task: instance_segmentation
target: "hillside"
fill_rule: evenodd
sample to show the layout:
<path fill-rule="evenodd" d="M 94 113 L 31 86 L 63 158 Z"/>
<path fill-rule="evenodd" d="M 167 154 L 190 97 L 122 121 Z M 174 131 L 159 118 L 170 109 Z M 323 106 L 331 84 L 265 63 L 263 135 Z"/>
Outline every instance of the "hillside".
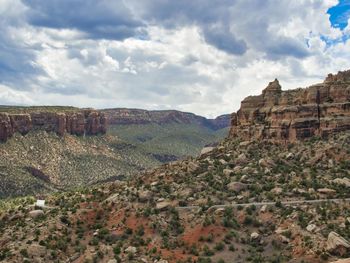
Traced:
<path fill-rule="evenodd" d="M 112 257 L 123 262 L 169 262 L 272 262 L 327 262 L 349 255 L 350 242 L 349 203 L 341 200 L 347 197 L 350 180 L 350 134 L 346 132 L 325 140 L 316 139 L 301 143 L 285 145 L 262 142 L 247 142 L 239 140 L 227 140 L 210 152 L 199 157 L 164 165 L 128 182 L 110 183 L 100 188 L 87 188 L 81 191 L 62 193 L 46 197 L 48 207 L 38 211 L 28 205 L 34 201 L 27 198 L 5 203 L 1 215 L 1 257 L 8 262 L 23 262 L 26 258 L 31 262 L 49 262 L 70 260 L 74 262 L 111 262 Z M 339 200 L 326 202 L 327 197 Z M 306 203 L 287 203 L 294 200 Z M 312 203 L 307 200 L 318 200 Z"/>
<path fill-rule="evenodd" d="M 0 160 L 1 178 L 0 187 L 0 197 L 13 196 L 27 194 L 37 194 L 43 192 L 68 189 L 68 188 L 85 186 L 104 181 L 109 179 L 124 178 L 140 170 L 152 167 L 158 164 L 155 160 L 149 157 L 144 153 L 133 149 L 129 149 L 126 143 L 115 137 L 106 135 L 102 136 L 80 137 L 72 135 L 66 135 L 62 138 L 55 134 L 40 131 L 30 133 L 25 136 L 16 135 L 5 144 L 0 144 L 0 154 L 2 157 Z"/>
<path fill-rule="evenodd" d="M 45 196 L 46 206 L 37 208 L 33 204 L 36 199 L 29 197 L 10 200 L 1 203 L 0 258 L 6 262 L 153 262 L 157 263 L 214 262 L 222 263 L 227 262 L 332 262 L 342 258 L 350 258 L 350 129 L 333 129 L 325 135 L 319 132 L 293 137 L 289 140 L 266 136 L 267 131 L 280 128 L 257 118 L 254 128 L 263 128 L 259 137 L 244 133 L 232 133 L 216 147 L 206 147 L 199 156 L 171 162 L 142 173 L 125 181 L 118 181 L 74 191 Z M 304 119 L 305 111 L 296 111 L 299 116 L 294 119 L 295 113 L 283 116 L 286 121 Z M 237 115 L 233 114 L 231 131 L 238 131 L 239 125 L 250 128 L 245 123 L 237 122 Z M 253 121 L 257 113 L 263 112 L 263 106 L 243 116 Z M 332 125 L 343 122 L 329 111 L 327 113 Z M 348 85 L 341 85 L 339 99 L 346 93 Z M 139 136 L 138 132 L 125 131 L 131 138 Z M 348 107 L 341 107 L 344 117 L 348 112 Z M 337 106 L 338 102 L 330 102 L 326 106 L 331 109 L 333 103 Z M 308 128 L 313 129 L 313 121 Z M 338 81 L 336 75 L 332 79 Z M 342 79 L 343 84 L 348 80 Z M 346 103 L 348 97 L 343 98 Z"/>
<path fill-rule="evenodd" d="M 152 123 L 146 124 L 116 125 L 109 125 L 108 133 L 119 137 L 123 140 L 132 144 L 146 152 L 150 153 L 154 158 L 161 162 L 178 160 L 187 156 L 196 156 L 205 145 L 220 141 L 228 135 L 229 127 L 217 130 L 213 130 L 196 124 L 166 123 L 162 124 Z"/>
<path fill-rule="evenodd" d="M 227 136 L 230 124 L 230 115 L 223 115 L 214 119 L 210 119 L 190 113 L 172 110 L 156 111 L 151 111 L 136 109 L 107 109 L 102 111 L 106 117 L 108 122 L 108 133 L 114 135 L 131 144 L 136 148 L 148 153 L 153 158 L 161 163 L 177 160 L 189 156 L 196 156 L 205 145 L 212 144 L 220 141 Z"/>

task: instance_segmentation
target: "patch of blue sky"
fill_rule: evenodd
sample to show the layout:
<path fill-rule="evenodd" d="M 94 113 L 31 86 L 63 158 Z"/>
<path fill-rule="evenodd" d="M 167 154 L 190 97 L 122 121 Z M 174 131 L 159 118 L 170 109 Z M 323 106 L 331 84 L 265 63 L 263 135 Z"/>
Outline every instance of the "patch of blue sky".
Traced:
<path fill-rule="evenodd" d="M 328 47 L 339 44 L 340 43 L 345 43 L 349 38 L 350 40 L 350 36 L 349 34 L 344 32 L 343 30 L 348 26 L 348 22 L 350 18 L 350 0 L 339 0 L 337 5 L 336 5 L 332 7 L 327 10 L 327 14 L 329 14 L 329 20 L 333 28 L 339 28 L 343 33 L 341 37 L 335 38 L 330 38 L 323 35 L 319 38 L 326 43 L 326 47 Z"/>
<path fill-rule="evenodd" d="M 342 30 L 347 27 L 349 18 L 350 18 L 350 0 L 339 0 L 338 4 L 328 9 L 327 13 L 330 15 L 329 19 L 332 27 L 341 29 Z"/>
<path fill-rule="evenodd" d="M 344 43 L 348 40 L 350 39 L 350 35 L 343 34 L 341 37 L 337 38 L 333 39 L 335 38 L 330 38 L 326 36 L 321 35 L 320 38 L 322 41 L 326 43 L 326 47 L 329 48 L 327 47 L 333 46 L 340 43 Z"/>

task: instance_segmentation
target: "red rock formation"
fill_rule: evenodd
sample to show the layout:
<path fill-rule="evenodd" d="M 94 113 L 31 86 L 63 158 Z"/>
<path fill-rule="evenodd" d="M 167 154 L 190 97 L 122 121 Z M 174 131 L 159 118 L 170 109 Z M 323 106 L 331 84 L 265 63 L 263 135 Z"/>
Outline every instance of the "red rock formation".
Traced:
<path fill-rule="evenodd" d="M 32 124 L 34 130 L 44 130 L 48 132 L 55 132 L 59 134 L 59 135 L 63 135 L 65 130 L 66 130 L 66 126 L 64 114 L 60 113 L 46 112 L 41 112 L 37 113 L 31 113 Z"/>
<path fill-rule="evenodd" d="M 58 135 L 63 136 L 67 129 L 67 124 L 66 115 L 63 113 L 58 113 L 57 116 L 57 125 L 55 131 L 56 131 Z"/>
<path fill-rule="evenodd" d="M 13 135 L 13 133 L 17 132 L 24 135 L 33 130 L 43 130 L 47 132 L 54 132 L 61 136 L 62 136 L 66 133 L 77 135 L 92 135 L 103 134 L 106 132 L 107 122 L 104 114 L 97 111 L 89 110 L 87 115 L 85 111 L 81 112 L 67 113 L 45 112 L 37 112 L 17 114 L 0 113 L 0 141 L 5 141 Z"/>
<path fill-rule="evenodd" d="M 23 135 L 27 134 L 32 128 L 31 117 L 29 114 L 14 114 L 9 116 L 9 119 L 10 117 L 13 132 L 18 132 L 22 134 Z"/>
<path fill-rule="evenodd" d="M 105 133 L 106 131 L 106 125 L 107 121 L 105 116 L 102 114 L 95 111 L 87 113 L 87 118 L 85 130 L 88 135 L 95 135 L 99 133 Z"/>
<path fill-rule="evenodd" d="M 5 141 L 10 137 L 11 137 L 13 133 L 12 124 L 11 126 L 11 121 L 7 113 L 0 113 L 0 141 Z"/>
<path fill-rule="evenodd" d="M 68 115 L 66 120 L 67 124 L 67 132 L 71 134 L 80 135 L 84 135 L 85 131 L 85 117 L 83 113 L 74 113 Z"/>
<path fill-rule="evenodd" d="M 234 137 L 238 136 L 245 140 L 254 139 L 268 139 L 280 141 L 293 141 L 302 139 L 317 135 L 324 137 L 332 133 L 350 129 L 350 70 L 348 71 L 340 72 L 336 75 L 329 74 L 323 83 L 314 85 L 305 89 L 301 89 L 282 91 L 277 79 L 269 84 L 260 96 L 251 96 L 244 99 L 238 112 L 232 114 L 230 136 Z"/>
<path fill-rule="evenodd" d="M 107 132 L 108 120 L 106 116 L 104 115 L 106 114 L 101 113 L 100 116 L 100 131 L 103 135 L 104 134 Z"/>

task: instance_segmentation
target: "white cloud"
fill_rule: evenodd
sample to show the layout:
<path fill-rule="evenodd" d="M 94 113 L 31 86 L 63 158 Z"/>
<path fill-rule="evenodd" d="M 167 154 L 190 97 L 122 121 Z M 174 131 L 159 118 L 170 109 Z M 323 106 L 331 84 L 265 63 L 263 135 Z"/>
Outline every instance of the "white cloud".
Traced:
<path fill-rule="evenodd" d="M 18 91 L 14 91 L 14 90 L 7 86 L 3 85 L 0 84 L 0 105 L 29 105 L 34 103 L 34 101 L 32 100 L 27 92 Z"/>
<path fill-rule="evenodd" d="M 87 32 L 82 21 L 76 28 L 72 16 L 68 26 L 62 26 L 63 22 L 56 17 L 57 27 L 53 27 L 26 22 L 25 15 L 29 8 L 19 2 L 0 0 L 0 14 L 4 15 L 0 21 L 5 21 L 0 27 L 4 33 L 0 40 L 0 55 L 5 58 L 0 64 L 0 76 L 3 84 L 0 88 L 0 104 L 31 104 L 68 105 L 103 108 L 110 107 L 130 107 L 152 109 L 178 109 L 212 117 L 237 110 L 242 99 L 248 95 L 259 94 L 269 81 L 279 78 L 283 88 L 292 88 L 309 85 L 322 80 L 328 72 L 336 72 L 350 67 L 350 41 L 329 46 L 319 37 L 324 36 L 335 40 L 350 29 L 342 30 L 331 28 L 326 10 L 337 1 L 308 0 L 304 1 L 267 1 L 263 6 L 259 0 L 245 1 L 222 1 L 222 5 L 209 1 L 205 3 L 206 8 L 201 8 L 195 1 L 190 5 L 198 10 L 180 12 L 181 22 L 175 10 L 182 10 L 156 3 L 157 11 L 148 6 L 150 2 L 157 3 L 155 0 L 139 3 L 125 2 L 133 15 L 134 27 L 143 27 L 147 31 L 146 38 L 136 36 L 123 39 L 98 38 L 104 31 Z M 238 52 L 226 44 L 242 41 L 247 45 L 244 52 Z M 170 4 L 182 8 L 188 6 L 181 0 Z M 225 40 L 225 45 L 219 45 L 218 40 Z M 227 40 L 224 34 L 232 34 Z M 15 3 L 16 9 L 9 3 Z M 135 11 L 135 5 L 140 9 Z"/>

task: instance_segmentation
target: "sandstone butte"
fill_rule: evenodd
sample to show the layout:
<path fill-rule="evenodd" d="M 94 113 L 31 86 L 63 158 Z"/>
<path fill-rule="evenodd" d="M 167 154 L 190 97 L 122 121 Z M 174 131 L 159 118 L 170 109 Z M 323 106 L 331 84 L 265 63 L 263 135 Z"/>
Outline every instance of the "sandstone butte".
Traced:
<path fill-rule="evenodd" d="M 291 142 L 301 140 L 315 136 L 326 137 L 331 134 L 343 131 L 350 129 L 350 70 L 337 72 L 339 73 L 335 75 L 329 74 L 323 82 L 309 87 L 283 91 L 277 79 L 269 83 L 267 87 L 263 90 L 261 95 L 247 97 L 241 102 L 241 106 L 237 113 L 231 114 L 231 126 L 229 137 L 238 137 L 244 140 L 254 140 L 265 139 L 278 142 Z"/>
<path fill-rule="evenodd" d="M 0 113 L 0 141 L 6 142 L 13 134 L 17 132 L 24 135 L 33 130 L 44 130 L 48 132 L 55 132 L 62 137 L 66 133 L 76 135 L 92 135 L 103 134 L 106 132 L 107 124 L 107 120 L 103 113 L 93 110 L 81 110 L 83 111 L 71 112 L 42 112 L 20 113 Z"/>

